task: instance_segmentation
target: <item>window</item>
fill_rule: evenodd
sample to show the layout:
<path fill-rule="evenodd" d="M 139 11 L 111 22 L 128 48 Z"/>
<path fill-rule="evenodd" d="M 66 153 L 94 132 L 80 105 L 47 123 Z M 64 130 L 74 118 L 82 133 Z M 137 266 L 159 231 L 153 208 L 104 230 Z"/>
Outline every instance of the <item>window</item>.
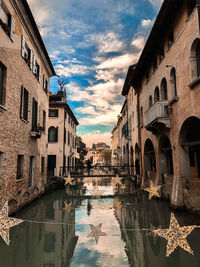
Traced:
<path fill-rule="evenodd" d="M 49 109 L 49 117 L 58 117 L 58 109 Z"/>
<path fill-rule="evenodd" d="M 21 88 L 21 100 L 20 115 L 21 119 L 27 122 L 29 122 L 30 106 L 30 98 L 29 93 L 24 87 L 23 85 Z"/>
<path fill-rule="evenodd" d="M 8 35 L 12 41 L 14 41 L 15 33 L 15 21 L 14 17 L 10 14 L 3 1 L 0 1 L 0 24 L 1 26 Z"/>
<path fill-rule="evenodd" d="M 0 181 L 2 181 L 2 175 L 3 161 L 3 154 L 4 153 L 0 152 Z"/>
<path fill-rule="evenodd" d="M 48 92 L 48 80 L 46 78 L 45 73 L 43 76 L 43 88 L 46 93 Z"/>
<path fill-rule="evenodd" d="M 7 70 L 5 66 L 0 62 L 0 105 L 5 105 L 5 101 L 6 85 L 6 76 Z"/>
<path fill-rule="evenodd" d="M 58 126 L 57 128 L 53 127 L 50 127 L 48 131 L 48 142 L 58 142 Z"/>
<path fill-rule="evenodd" d="M 200 40 L 198 37 L 193 43 L 191 48 L 190 57 L 191 71 L 192 81 L 195 81 L 198 77 L 199 79 L 200 73 Z"/>
<path fill-rule="evenodd" d="M 43 109 L 43 130 L 45 133 L 46 125 L 46 113 Z"/>
<path fill-rule="evenodd" d="M 163 59 L 164 57 L 164 50 L 163 45 L 160 49 L 159 54 L 159 62 L 160 64 Z"/>
<path fill-rule="evenodd" d="M 23 177 L 23 167 L 24 159 L 24 155 L 18 155 L 17 162 L 17 173 L 16 180 L 21 180 Z"/>
<path fill-rule="evenodd" d="M 165 78 L 163 78 L 161 84 L 161 101 L 166 100 L 168 99 L 167 88 L 167 83 Z"/>
<path fill-rule="evenodd" d="M 38 102 L 34 99 L 36 98 L 33 98 L 32 105 L 32 130 L 35 131 L 37 130 L 38 118 Z"/>
<path fill-rule="evenodd" d="M 29 176 L 28 183 L 28 187 L 32 187 L 33 185 L 34 174 L 35 166 L 35 157 L 33 156 L 30 157 L 29 166 Z"/>
<path fill-rule="evenodd" d="M 160 88 L 156 87 L 154 93 L 154 102 L 155 104 L 158 100 L 159 101 L 160 98 L 159 93 L 159 89 Z"/>
<path fill-rule="evenodd" d="M 157 60 L 156 55 L 153 59 L 153 72 L 155 72 L 157 68 Z"/>
<path fill-rule="evenodd" d="M 41 157 L 41 174 L 43 175 L 44 174 L 45 164 L 45 157 Z"/>
<path fill-rule="evenodd" d="M 170 80 L 172 95 L 172 99 L 173 99 L 177 96 L 177 92 L 176 77 L 176 72 L 175 68 L 172 68 L 171 71 L 170 76 Z"/>
<path fill-rule="evenodd" d="M 33 73 L 38 81 L 40 82 L 41 78 L 41 70 L 40 66 L 36 60 L 37 59 L 33 58 Z"/>
<path fill-rule="evenodd" d="M 70 125 L 70 116 L 68 116 L 68 122 Z"/>
<path fill-rule="evenodd" d="M 70 134 L 68 130 L 68 145 L 70 145 Z"/>
<path fill-rule="evenodd" d="M 196 57 L 197 71 L 197 77 L 199 77 L 200 75 L 200 42 L 198 42 L 196 49 Z"/>
<path fill-rule="evenodd" d="M 152 96 L 150 94 L 149 101 L 149 109 L 152 105 Z"/>
<path fill-rule="evenodd" d="M 168 35 L 168 40 L 167 38 L 168 46 L 168 50 L 174 42 L 174 34 L 173 30 L 171 30 Z"/>
<path fill-rule="evenodd" d="M 146 82 L 147 84 L 150 78 L 149 72 L 147 72 L 146 75 Z"/>

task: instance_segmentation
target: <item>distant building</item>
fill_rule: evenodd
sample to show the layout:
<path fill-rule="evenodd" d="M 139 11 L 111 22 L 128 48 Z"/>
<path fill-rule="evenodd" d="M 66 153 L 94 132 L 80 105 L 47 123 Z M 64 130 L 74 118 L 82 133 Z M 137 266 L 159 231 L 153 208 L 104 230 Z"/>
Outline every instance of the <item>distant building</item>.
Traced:
<path fill-rule="evenodd" d="M 48 94 L 50 77 L 55 75 L 55 72 L 30 9 L 26 0 L 12 1 L 4 0 L 0 2 L 0 123 L 1 127 L 0 134 L 0 193 L 2 202 L 9 200 L 10 211 L 14 211 L 19 205 L 23 205 L 33 199 L 44 191 L 46 182 L 47 150 L 47 131 L 46 122 L 48 110 Z"/>
<path fill-rule="evenodd" d="M 48 176 L 59 176 L 62 172 L 62 168 L 65 167 L 74 168 L 76 163 L 77 150 L 76 149 L 76 128 L 79 123 L 76 118 L 66 101 L 66 91 L 59 91 L 55 94 L 50 94 L 49 99 L 48 127 Z"/>
<path fill-rule="evenodd" d="M 111 164 L 111 155 L 112 153 L 110 148 L 111 147 L 104 143 L 96 143 L 98 144 L 93 144 L 93 145 L 92 149 L 88 149 L 88 154 L 87 152 L 86 160 L 90 160 L 93 164 L 93 165 L 100 164 Z"/>

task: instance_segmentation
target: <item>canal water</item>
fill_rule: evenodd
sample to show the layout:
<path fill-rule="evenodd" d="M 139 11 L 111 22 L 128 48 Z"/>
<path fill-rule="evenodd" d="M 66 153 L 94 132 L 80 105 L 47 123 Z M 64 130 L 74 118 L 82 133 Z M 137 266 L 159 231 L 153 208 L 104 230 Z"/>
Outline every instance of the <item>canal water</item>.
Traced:
<path fill-rule="evenodd" d="M 123 190 L 120 189 L 114 190 L 112 185 L 108 179 L 95 180 L 88 179 L 80 185 L 72 188 L 69 184 L 65 190 L 58 190 L 42 197 L 19 212 L 16 217 L 24 220 L 24 223 L 10 229 L 10 246 L 6 245 L 2 238 L 0 240 L 0 267 L 90 267 L 105 266 L 124 267 L 128 266 L 135 267 L 154 267 L 158 266 L 166 267 L 170 266 L 177 267 L 200 267 L 200 229 L 195 229 L 187 238 L 189 244 L 194 253 L 194 257 L 179 247 L 168 257 L 166 257 L 166 249 L 167 241 L 163 238 L 155 238 L 148 229 L 152 227 L 166 229 L 169 227 L 171 211 L 167 202 L 159 199 L 148 200 L 148 193 L 135 189 L 132 181 L 126 181 L 127 188 Z M 200 225 L 200 218 L 191 215 L 185 212 L 174 212 L 180 226 L 196 225 Z"/>

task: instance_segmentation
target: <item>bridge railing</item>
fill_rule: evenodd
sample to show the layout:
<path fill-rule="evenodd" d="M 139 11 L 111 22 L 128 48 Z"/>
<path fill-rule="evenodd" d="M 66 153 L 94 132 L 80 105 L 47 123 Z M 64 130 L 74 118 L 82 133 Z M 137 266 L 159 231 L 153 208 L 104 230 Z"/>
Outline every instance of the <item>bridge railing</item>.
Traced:
<path fill-rule="evenodd" d="M 116 176 L 117 174 L 121 176 L 132 175 L 134 175 L 135 171 L 135 166 L 117 166 L 103 165 L 99 165 L 89 166 L 85 165 L 83 166 L 71 166 L 61 167 L 59 172 L 61 176 L 66 176 L 70 173 L 71 176 L 96 176 L 94 175 L 101 176 L 107 176 L 105 175 L 112 176 Z"/>

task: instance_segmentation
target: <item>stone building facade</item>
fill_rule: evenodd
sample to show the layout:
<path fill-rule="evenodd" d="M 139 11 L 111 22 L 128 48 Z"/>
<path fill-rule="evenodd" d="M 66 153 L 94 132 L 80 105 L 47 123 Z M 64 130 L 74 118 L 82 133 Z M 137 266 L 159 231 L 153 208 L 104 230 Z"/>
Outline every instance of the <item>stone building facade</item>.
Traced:
<path fill-rule="evenodd" d="M 159 13 L 139 60 L 131 80 L 132 85 L 138 94 L 139 114 L 140 121 L 139 130 L 141 137 L 140 147 L 141 151 L 141 173 L 143 185 L 148 184 L 149 180 L 153 180 L 154 183 L 162 185 L 162 196 L 170 201 L 173 206 L 178 208 L 184 207 L 195 212 L 200 212 L 199 196 L 200 182 L 200 107 L 199 99 L 200 95 L 200 9 L 198 1 L 188 0 L 181 1 L 177 0 L 165 0 Z"/>
<path fill-rule="evenodd" d="M 55 72 L 29 7 L 26 1 L 20 1 L 4 0 L 0 2 L 0 123 L 1 127 L 0 136 L 0 193 L 2 202 L 9 200 L 10 210 L 15 210 L 19 205 L 23 205 L 43 192 L 46 182 L 47 144 L 46 116 L 48 109 L 48 95 L 49 81 L 50 77 L 55 75 Z"/>
<path fill-rule="evenodd" d="M 55 94 L 50 94 L 49 99 L 48 127 L 48 176 L 58 176 L 62 174 L 62 168 L 65 167 L 74 168 L 76 163 L 77 150 L 76 149 L 76 128 L 79 123 L 76 118 L 66 101 L 66 91 L 59 91 Z"/>

